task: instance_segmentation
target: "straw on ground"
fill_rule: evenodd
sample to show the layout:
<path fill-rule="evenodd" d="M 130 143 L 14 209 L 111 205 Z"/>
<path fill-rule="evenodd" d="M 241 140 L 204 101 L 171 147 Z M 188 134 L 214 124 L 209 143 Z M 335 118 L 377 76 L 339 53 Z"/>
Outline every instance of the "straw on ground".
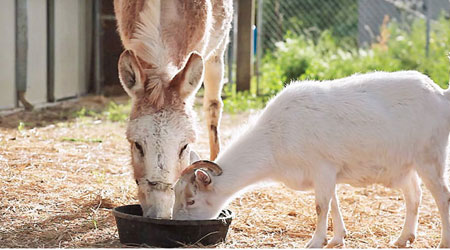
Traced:
<path fill-rule="evenodd" d="M 8 247 L 121 247 L 111 210 L 114 206 L 136 203 L 136 186 L 131 174 L 128 145 L 125 136 L 125 122 L 120 119 L 113 120 L 101 115 L 108 102 L 104 98 L 90 97 L 77 102 L 72 102 L 42 111 L 20 113 L 0 118 L 0 246 Z M 314 196 L 312 192 L 297 192 L 276 184 L 274 188 L 263 184 L 234 200 L 230 208 L 236 213 L 226 242 L 218 247 L 231 248 L 239 247 L 270 248 L 303 247 L 314 231 L 315 221 Z M 367 188 L 358 188 L 342 185 L 337 189 L 345 224 L 349 233 L 346 239 L 347 248 L 390 247 L 390 242 L 396 239 L 403 225 L 405 206 L 400 192 L 374 185 Z M 429 192 L 425 188 L 420 208 L 418 234 L 414 248 L 436 247 L 440 240 L 440 221 L 436 206 Z M 224 114 L 221 129 L 225 144 L 251 113 L 230 115 Z M 203 158 L 208 156 L 207 131 L 199 131 L 199 141 L 195 148 Z M 93 111 L 90 116 L 74 115 L 83 107 Z M 199 128 L 203 129 L 201 109 L 197 109 L 200 118 Z M 330 219 L 328 238 L 332 236 Z M 127 100 L 118 99 L 122 104 Z"/>

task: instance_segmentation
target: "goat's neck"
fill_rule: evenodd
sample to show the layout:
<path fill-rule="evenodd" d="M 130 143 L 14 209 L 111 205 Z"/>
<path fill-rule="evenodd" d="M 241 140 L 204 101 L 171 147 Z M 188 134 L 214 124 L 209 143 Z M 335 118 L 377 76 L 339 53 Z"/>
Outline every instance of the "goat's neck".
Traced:
<path fill-rule="evenodd" d="M 227 147 L 225 151 L 221 154 L 219 156 L 216 162 L 223 170 L 223 174 L 214 178 L 214 199 L 213 203 L 217 205 L 221 208 L 227 205 L 230 200 L 240 191 L 251 185 L 268 178 L 270 174 L 270 168 L 272 160 L 272 156 L 270 146 L 267 142 L 267 139 L 262 132 L 253 130 L 243 135 L 236 141 Z"/>

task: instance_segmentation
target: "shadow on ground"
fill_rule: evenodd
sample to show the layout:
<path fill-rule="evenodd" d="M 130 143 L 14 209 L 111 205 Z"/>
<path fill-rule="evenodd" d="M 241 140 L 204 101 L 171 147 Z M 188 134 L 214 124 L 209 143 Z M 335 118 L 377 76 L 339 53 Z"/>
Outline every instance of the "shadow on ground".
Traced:
<path fill-rule="evenodd" d="M 67 213 L 52 216 L 38 222 L 32 222 L 18 225 L 9 229 L 5 232 L 0 232 L 0 238 L 4 243 L 1 247 L 23 247 L 20 240 L 16 235 L 25 235 L 33 240 L 26 240 L 26 248 L 49 248 L 74 247 L 74 241 L 78 243 L 75 247 L 100 247 L 104 248 L 111 247 L 125 247 L 119 241 L 116 229 L 114 218 L 110 210 L 117 205 L 107 201 L 90 200 L 82 204 L 74 211 Z M 93 217 L 94 210 L 97 215 Z"/>
<path fill-rule="evenodd" d="M 23 125 L 27 128 L 42 127 L 61 122 L 70 122 L 80 116 L 80 112 L 82 109 L 87 110 L 92 114 L 101 114 L 108 108 L 108 104 L 113 101 L 113 102 L 121 104 L 127 104 L 129 97 L 125 95 L 121 96 L 108 98 L 101 96 L 88 96 L 77 99 L 59 102 L 43 108 L 38 108 L 31 111 L 22 110 L 11 114 L 4 115 L 0 115 L 0 127 L 13 129 Z"/>

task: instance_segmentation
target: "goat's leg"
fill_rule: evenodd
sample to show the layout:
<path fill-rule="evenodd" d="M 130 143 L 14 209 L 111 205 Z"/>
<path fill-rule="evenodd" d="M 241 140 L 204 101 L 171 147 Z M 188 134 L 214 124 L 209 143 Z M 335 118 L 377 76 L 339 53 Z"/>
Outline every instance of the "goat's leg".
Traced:
<path fill-rule="evenodd" d="M 346 232 L 345 225 L 342 218 L 339 207 L 339 201 L 335 191 L 332 198 L 331 205 L 331 212 L 333 227 L 333 237 L 329 244 L 328 242 L 327 248 L 330 248 L 338 246 L 344 246 L 344 239 L 346 235 Z"/>
<path fill-rule="evenodd" d="M 315 197 L 316 201 L 315 201 L 317 217 L 317 223 L 316 227 L 315 232 L 311 240 L 307 243 L 306 248 L 320 248 L 327 245 L 327 240 L 326 236 L 327 228 L 327 219 L 330 203 L 332 197 L 335 192 L 335 186 L 336 180 L 335 176 L 330 168 L 327 168 L 322 171 L 318 169 L 318 174 L 323 173 L 327 173 L 327 178 L 325 175 L 317 176 L 315 179 L 314 185 Z"/>
<path fill-rule="evenodd" d="M 440 214 L 441 220 L 442 236 L 441 241 L 439 247 L 444 248 L 450 248 L 450 226 L 449 209 L 450 193 L 446 184 L 444 177 L 445 165 L 445 161 L 443 161 L 442 166 L 436 166 L 442 164 L 430 164 L 422 166 L 417 169 L 420 176 L 424 183 L 431 193 L 437 205 Z"/>
<path fill-rule="evenodd" d="M 209 137 L 210 153 L 210 159 L 214 160 L 217 156 L 220 150 L 219 126 L 221 117 L 223 102 L 222 104 L 221 94 L 223 82 L 224 62 L 223 58 L 224 56 L 224 51 L 227 43 L 227 39 L 225 39 L 220 46 L 206 62 L 205 67 L 204 85 L 205 91 L 203 105 Z"/>
<path fill-rule="evenodd" d="M 403 229 L 401 234 L 397 240 L 394 243 L 395 246 L 402 248 L 406 247 L 408 241 L 411 245 L 414 242 L 416 235 L 418 220 L 418 211 L 420 203 L 421 197 L 421 192 L 420 181 L 415 171 L 412 171 L 409 178 L 401 188 L 405 200 L 406 206 L 406 215 Z"/>

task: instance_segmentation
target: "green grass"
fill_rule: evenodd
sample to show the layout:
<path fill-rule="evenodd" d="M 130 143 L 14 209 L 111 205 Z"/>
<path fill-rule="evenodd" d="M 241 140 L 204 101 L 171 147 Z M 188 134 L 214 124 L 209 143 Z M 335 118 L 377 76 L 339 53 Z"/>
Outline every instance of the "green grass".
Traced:
<path fill-rule="evenodd" d="M 251 84 L 252 88 L 250 91 L 236 92 L 236 85 L 232 85 L 232 89 L 231 90 L 227 87 L 223 89 L 226 98 L 223 99 L 224 106 L 223 108 L 225 112 L 234 114 L 243 111 L 253 110 L 257 110 L 262 109 L 269 98 L 269 96 L 260 96 L 256 95 L 256 89 L 255 78 L 252 79 L 253 84 Z"/>
<path fill-rule="evenodd" d="M 110 102 L 107 107 L 107 109 L 103 114 L 106 116 L 107 120 L 114 122 L 122 122 L 127 120 L 131 109 L 131 105 L 130 101 L 129 103 L 125 105 L 121 104 L 117 104 L 114 102 Z"/>
<path fill-rule="evenodd" d="M 76 138 L 67 137 L 63 137 L 62 136 L 61 141 L 72 142 L 82 142 L 97 143 L 101 143 L 104 141 L 101 139 L 94 138 L 90 139 Z"/>
<path fill-rule="evenodd" d="M 21 121 L 20 120 L 18 127 L 17 126 L 18 131 L 23 131 L 25 128 L 25 123 Z"/>
<path fill-rule="evenodd" d="M 104 120 L 114 122 L 123 122 L 128 119 L 131 108 L 131 101 L 126 104 L 118 104 L 112 101 L 108 103 L 108 104 L 105 110 L 101 111 L 97 111 L 88 109 L 84 107 L 74 113 L 73 116 L 78 119 L 82 120 L 86 118 L 91 118 Z"/>

